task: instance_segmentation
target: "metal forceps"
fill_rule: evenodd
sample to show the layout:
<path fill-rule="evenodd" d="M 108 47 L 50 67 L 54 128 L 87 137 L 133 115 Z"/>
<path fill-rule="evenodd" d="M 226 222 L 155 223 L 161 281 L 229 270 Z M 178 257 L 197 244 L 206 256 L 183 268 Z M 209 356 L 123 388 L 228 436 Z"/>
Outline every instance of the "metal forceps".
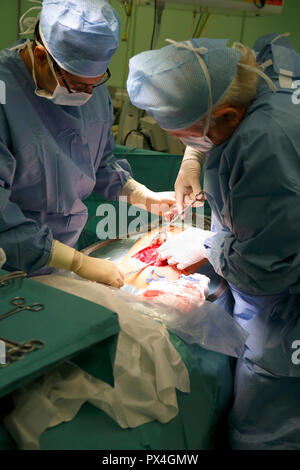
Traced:
<path fill-rule="evenodd" d="M 25 305 L 25 298 L 21 297 L 14 297 L 11 301 L 10 303 L 15 307 L 2 315 L 0 315 L 0 320 L 4 319 L 19 312 L 23 310 L 36 311 L 36 312 L 41 310 L 44 309 L 44 305 L 39 303 L 34 303 L 28 306 Z"/>
<path fill-rule="evenodd" d="M 8 285 L 10 281 L 11 281 L 18 278 L 23 278 L 27 277 L 27 274 L 23 271 L 16 271 L 0 276 L 0 287 L 3 287 Z"/>
<path fill-rule="evenodd" d="M 167 232 L 171 225 L 183 215 L 190 210 L 191 207 L 197 202 L 204 201 L 205 198 L 203 189 L 200 192 L 195 195 L 195 199 L 189 204 L 179 213 L 173 217 L 169 223 L 160 231 L 154 236 L 151 242 L 152 244 L 156 239 L 160 239 L 163 234 L 164 237 L 162 242 L 166 241 L 167 237 Z"/>
<path fill-rule="evenodd" d="M 11 345 L 13 351 L 14 350 L 18 350 L 25 354 L 29 353 L 35 350 L 41 349 L 45 346 L 45 342 L 43 340 L 35 339 L 30 340 L 25 342 L 19 342 L 0 337 L 0 339 L 8 345 Z"/>
<path fill-rule="evenodd" d="M 8 349 L 5 356 L 5 363 L 0 362 L 0 368 L 3 368 L 16 361 L 18 361 L 22 359 L 26 356 L 26 353 L 25 353 L 21 350 L 19 348 L 11 347 L 12 348 L 8 348 Z"/>
<path fill-rule="evenodd" d="M 13 362 L 20 360 L 26 357 L 30 353 L 35 350 L 41 349 L 45 346 L 45 342 L 43 340 L 35 339 L 24 342 L 18 342 L 1 337 L 0 338 L 5 343 L 8 348 L 6 355 L 6 360 L 5 364 L 1 364 L 1 368 L 5 367 Z"/>

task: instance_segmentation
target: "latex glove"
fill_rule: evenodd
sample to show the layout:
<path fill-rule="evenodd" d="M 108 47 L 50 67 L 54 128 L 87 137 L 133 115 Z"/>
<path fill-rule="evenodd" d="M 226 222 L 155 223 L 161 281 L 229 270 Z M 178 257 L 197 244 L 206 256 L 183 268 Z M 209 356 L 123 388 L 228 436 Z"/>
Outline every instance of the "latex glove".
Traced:
<path fill-rule="evenodd" d="M 185 204 L 189 204 L 195 199 L 195 195 L 201 191 L 200 181 L 201 171 L 201 166 L 203 163 L 206 155 L 191 147 L 186 147 L 185 153 L 182 162 L 177 178 L 175 182 L 175 193 L 177 205 L 177 208 L 179 212 L 183 210 Z"/>
<path fill-rule="evenodd" d="M 177 265 L 178 269 L 182 270 L 206 258 L 206 254 L 204 246 L 204 241 L 214 235 L 213 232 L 195 228 L 190 228 L 175 236 L 161 245 L 157 250 L 159 254 L 158 259 L 164 260 L 167 259 L 169 265 Z"/>
<path fill-rule="evenodd" d="M 124 285 L 124 278 L 123 274 L 115 264 L 108 260 L 99 259 L 87 256 L 64 244 L 56 240 L 53 240 L 50 257 L 47 263 L 48 266 L 75 272 L 75 273 L 84 278 L 93 281 L 110 285 L 116 287 L 120 287 Z"/>
<path fill-rule="evenodd" d="M 114 287 L 121 288 L 124 284 L 124 278 L 123 274 L 116 264 L 109 260 L 95 258 L 84 255 L 82 253 L 76 252 L 82 257 L 80 260 L 75 257 L 72 266 L 72 271 L 76 272 L 80 277 L 93 281 L 106 284 Z"/>
<path fill-rule="evenodd" d="M 120 196 L 126 196 L 128 199 L 128 203 L 136 206 L 141 207 L 150 212 L 158 215 L 162 215 L 169 211 L 171 207 L 176 205 L 175 193 L 171 191 L 160 192 L 156 192 L 152 191 L 145 186 L 139 183 L 133 179 L 129 179 L 123 187 L 120 193 Z"/>
<path fill-rule="evenodd" d="M 176 206 L 175 192 L 170 191 L 160 192 L 156 192 L 150 191 L 147 197 L 146 202 L 146 207 L 149 212 L 159 215 L 164 215 L 165 213 L 170 211 L 170 208 Z"/>

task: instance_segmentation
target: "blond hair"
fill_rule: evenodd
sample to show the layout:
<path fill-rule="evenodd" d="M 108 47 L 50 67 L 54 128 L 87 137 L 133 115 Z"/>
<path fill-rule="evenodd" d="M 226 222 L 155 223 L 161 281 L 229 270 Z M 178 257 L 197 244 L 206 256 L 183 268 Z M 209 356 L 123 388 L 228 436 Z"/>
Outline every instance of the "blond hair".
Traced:
<path fill-rule="evenodd" d="M 237 70 L 234 78 L 223 96 L 213 109 L 215 111 L 226 106 L 244 107 L 245 105 L 247 108 L 256 96 L 259 77 L 258 73 L 253 70 L 248 69 L 247 66 L 254 67 L 255 69 L 262 70 L 256 61 L 255 55 L 253 50 L 239 43 L 234 43 L 232 47 L 238 49 L 243 54 L 237 65 Z"/>

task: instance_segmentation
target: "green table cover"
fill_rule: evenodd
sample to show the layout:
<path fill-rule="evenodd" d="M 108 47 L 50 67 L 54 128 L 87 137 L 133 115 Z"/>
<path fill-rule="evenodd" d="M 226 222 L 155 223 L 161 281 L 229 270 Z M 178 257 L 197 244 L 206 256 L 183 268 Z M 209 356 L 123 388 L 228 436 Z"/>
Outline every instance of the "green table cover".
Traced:
<path fill-rule="evenodd" d="M 63 423 L 55 427 L 47 429 L 41 436 L 40 441 L 41 450 L 195 450 L 228 449 L 228 445 L 226 429 L 226 419 L 232 391 L 232 376 L 229 357 L 206 350 L 197 345 L 187 346 L 174 334 L 170 333 L 171 340 L 181 356 L 187 367 L 190 377 L 191 392 L 187 394 L 177 391 L 179 410 L 177 416 L 164 425 L 155 420 L 135 428 L 123 429 L 112 419 L 102 411 L 87 403 L 83 405 L 76 417 L 70 423 Z M 16 449 L 16 445 L 4 427 L 0 425 L 0 449 Z M 80 360 L 80 366 L 84 369 L 89 368 L 92 372 L 98 357 L 94 349 L 94 354 Z M 9 410 L 9 402 L 5 407 Z"/>
<path fill-rule="evenodd" d="M 0 397 L 9 393 L 66 359 L 100 342 L 117 334 L 120 330 L 117 315 L 106 308 L 81 298 L 37 282 L 31 279 L 17 279 L 10 282 L 8 286 L 0 287 L 0 313 L 4 313 L 12 309 L 11 299 L 18 296 L 25 297 L 27 306 L 35 302 L 44 304 L 44 309 L 38 312 L 25 310 L 0 321 L 0 336 L 20 342 L 32 339 L 42 339 L 46 344 L 44 348 L 31 353 L 25 358 L 0 369 Z M 0 275 L 6 272 L 0 270 Z"/>
<path fill-rule="evenodd" d="M 206 350 L 197 345 L 187 345 L 170 331 L 170 338 L 185 363 L 190 375 L 191 392 L 187 394 L 177 391 L 179 414 L 168 423 L 164 424 L 154 421 L 132 429 L 121 429 L 116 422 L 103 412 L 89 404 L 85 404 L 71 423 L 63 423 L 44 432 L 40 441 L 42 450 L 76 449 L 93 450 L 115 449 L 128 450 L 175 450 L 228 448 L 225 426 L 227 413 L 231 401 L 232 391 L 232 376 L 231 359 L 221 354 Z M 16 295 L 24 296 L 27 302 L 43 302 L 47 308 L 40 313 L 25 312 L 0 323 L 1 336 L 23 340 L 36 337 L 44 339 L 47 344 L 44 349 L 33 353 L 19 363 L 0 370 L 0 396 L 5 395 L 38 376 L 66 358 L 70 358 L 86 371 L 113 385 L 112 368 L 117 338 L 116 334 L 119 330 L 116 315 L 106 309 L 87 301 L 28 279 L 16 280 L 7 287 L 2 289 L 0 300 L 1 312 L 9 310 L 9 300 Z M 171 155 L 145 150 L 132 149 L 122 146 L 116 146 L 114 153 L 119 158 L 126 158 L 131 165 L 135 179 L 155 191 L 173 190 L 182 157 L 181 155 Z M 88 208 L 89 218 L 77 247 L 81 249 L 99 241 L 96 232 L 96 226 L 100 218 L 95 215 L 97 208 L 104 200 L 94 193 L 84 201 Z M 16 445 L 0 421 L 0 450 L 9 449 L 16 449 Z M 9 412 L 11 401 L 10 394 L 0 399 L 0 418 Z M 210 216 L 210 210 L 205 203 L 204 214 Z"/>

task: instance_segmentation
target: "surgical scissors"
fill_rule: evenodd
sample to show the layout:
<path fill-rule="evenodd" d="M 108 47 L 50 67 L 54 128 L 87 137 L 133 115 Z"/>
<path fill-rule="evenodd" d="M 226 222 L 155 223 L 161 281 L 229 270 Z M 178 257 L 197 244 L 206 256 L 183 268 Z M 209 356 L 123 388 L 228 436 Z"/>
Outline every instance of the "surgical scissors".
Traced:
<path fill-rule="evenodd" d="M 162 241 L 166 241 L 167 237 L 167 232 L 171 225 L 183 215 L 197 202 L 204 201 L 205 197 L 204 192 L 202 189 L 200 192 L 195 195 L 195 199 L 189 204 L 180 212 L 177 215 L 173 216 L 172 220 L 160 231 L 154 236 L 151 242 L 151 244 L 157 239 L 161 239 L 162 233 L 164 236 L 164 240 Z"/>
<path fill-rule="evenodd" d="M 4 319 L 10 316 L 23 310 L 36 311 L 36 312 L 41 310 L 44 309 L 44 305 L 40 303 L 34 303 L 28 306 L 25 305 L 25 298 L 21 297 L 15 297 L 11 300 L 10 304 L 14 305 L 14 308 L 7 312 L 1 315 L 0 316 L 0 320 Z"/>

